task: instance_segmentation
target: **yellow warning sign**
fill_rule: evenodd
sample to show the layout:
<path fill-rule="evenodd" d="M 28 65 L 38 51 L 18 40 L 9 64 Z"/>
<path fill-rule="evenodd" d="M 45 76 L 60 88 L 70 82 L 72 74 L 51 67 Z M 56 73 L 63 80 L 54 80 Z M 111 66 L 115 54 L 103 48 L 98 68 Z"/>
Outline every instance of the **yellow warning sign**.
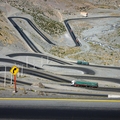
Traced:
<path fill-rule="evenodd" d="M 19 68 L 17 66 L 13 66 L 10 70 L 10 72 L 14 75 L 15 75 L 19 72 Z"/>

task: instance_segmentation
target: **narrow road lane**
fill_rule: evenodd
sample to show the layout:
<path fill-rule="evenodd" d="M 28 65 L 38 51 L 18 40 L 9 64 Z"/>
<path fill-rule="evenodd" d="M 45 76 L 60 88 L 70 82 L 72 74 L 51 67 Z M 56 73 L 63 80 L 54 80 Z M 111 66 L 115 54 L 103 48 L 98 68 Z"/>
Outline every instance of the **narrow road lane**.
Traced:
<path fill-rule="evenodd" d="M 120 110 L 120 100 L 102 100 L 82 100 L 78 99 L 74 100 L 66 99 L 43 99 L 33 100 L 29 98 L 25 100 L 20 100 L 18 97 L 18 100 L 12 99 L 14 100 L 0 100 L 0 119 L 10 119 L 14 120 L 19 119 L 28 119 L 33 120 L 37 119 L 42 120 L 80 120 L 119 120 L 120 116 L 119 112 Z"/>

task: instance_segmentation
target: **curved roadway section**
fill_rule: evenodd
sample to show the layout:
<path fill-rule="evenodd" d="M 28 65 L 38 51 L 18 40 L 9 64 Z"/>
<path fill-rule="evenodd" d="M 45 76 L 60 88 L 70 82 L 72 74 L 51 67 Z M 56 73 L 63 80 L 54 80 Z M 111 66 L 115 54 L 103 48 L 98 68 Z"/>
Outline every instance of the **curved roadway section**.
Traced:
<path fill-rule="evenodd" d="M 81 46 L 83 44 L 79 43 L 81 42 L 77 40 L 77 38 L 71 28 L 68 22 L 74 20 L 92 20 L 104 18 L 120 18 L 120 16 L 104 16 L 100 17 L 95 17 L 81 18 L 76 18 L 64 20 L 64 22 L 69 32 L 69 33 L 71 36 L 76 45 L 77 46 Z"/>
<path fill-rule="evenodd" d="M 45 71 L 38 69 L 40 70 L 29 69 L 31 68 L 27 69 L 29 68 L 23 68 L 23 70 L 20 68 L 19 67 L 20 71 L 19 69 L 20 73 L 22 70 L 24 74 L 27 74 L 40 77 L 50 80 L 60 82 L 64 82 L 71 83 L 72 78 L 71 80 L 66 79 L 65 77 L 61 77 L 57 75 L 52 74 Z M 5 71 L 5 67 L 3 66 L 1 66 L 0 69 L 0 71 Z M 6 66 L 6 71 L 10 71 L 11 67 L 10 66 Z"/>
<path fill-rule="evenodd" d="M 95 75 L 95 71 L 91 70 L 92 69 L 81 67 L 71 66 L 67 66 L 63 65 L 65 66 L 59 65 L 47 65 L 50 66 L 63 68 L 74 69 L 83 71 L 85 75 L 86 74 Z"/>
<path fill-rule="evenodd" d="M 31 41 L 21 29 L 12 19 L 11 17 L 8 17 L 9 20 L 17 30 L 23 38 L 31 48 L 34 52 L 41 53 L 41 51 L 39 51 L 39 50 Z"/>
<path fill-rule="evenodd" d="M 65 20 L 64 22 L 66 26 L 67 30 L 68 28 L 69 33 L 71 36 L 73 40 L 76 45 L 77 46 L 81 46 L 82 44 L 78 41 L 76 37 L 69 24 L 68 25 L 68 20 Z"/>
<path fill-rule="evenodd" d="M 55 65 L 49 65 L 52 66 L 64 68 L 75 69 L 83 71 L 85 74 L 89 74 L 93 75 L 96 73 L 94 71 L 88 68 L 78 67 L 76 67 L 72 66 L 73 65 L 68 62 L 63 61 L 49 56 L 44 55 L 45 54 L 41 54 L 29 53 L 15 53 L 7 55 L 7 56 L 11 57 L 22 56 L 26 56 L 37 57 L 41 57 L 47 59 L 48 59 L 48 58 L 46 57 L 50 57 L 49 58 L 49 60 L 51 60 L 58 63 L 63 64 L 71 65 L 71 66 L 67 66 Z"/>
<path fill-rule="evenodd" d="M 8 17 L 8 18 L 13 25 L 18 31 L 21 35 L 26 41 L 28 44 L 33 50 L 33 51 L 38 52 L 40 52 L 34 45 L 32 42 L 31 44 L 29 39 L 25 34 L 19 27 L 12 19 L 13 18 L 18 18 L 26 20 L 37 33 L 50 44 L 56 45 L 50 41 L 36 26 L 27 18 L 21 17 Z M 76 46 L 80 46 L 83 45 L 79 42 L 81 41 L 78 41 L 75 35 L 70 26 L 68 22 L 72 20 L 93 20 L 103 18 L 120 18 L 120 16 L 104 16 L 100 17 L 96 17 L 82 18 L 76 18 L 64 20 L 64 24 L 65 23 L 67 30 L 68 28 L 69 33 L 71 36 L 76 45 Z"/>
<path fill-rule="evenodd" d="M 20 61 L 6 58 L 0 58 L 0 62 L 4 62 L 9 63 L 21 65 L 25 67 L 27 66 L 28 67 L 40 69 L 41 69 L 43 68 L 39 68 L 39 67 L 28 64 L 25 63 Z M 4 66 L 5 66 L 5 65 L 4 64 Z"/>
<path fill-rule="evenodd" d="M 49 61 L 50 60 L 61 64 L 65 64 L 72 65 L 72 63 L 66 62 L 62 60 L 52 57 L 44 54 L 40 54 L 39 52 L 39 54 L 35 53 L 14 53 L 12 54 L 8 54 L 7 56 L 11 57 L 24 56 L 38 57 L 40 58 L 41 57 L 47 59 L 48 59 L 49 56 Z"/>
<path fill-rule="evenodd" d="M 35 31 L 45 40 L 46 40 L 46 42 L 50 43 L 48 44 L 56 45 L 50 41 L 37 27 L 32 23 L 32 21 L 27 18 L 21 17 L 8 17 L 8 18 L 12 23 L 11 19 L 13 18 L 17 18 L 26 20 Z"/>
<path fill-rule="evenodd" d="M 93 80 L 96 79 L 94 80 L 108 81 L 118 83 L 120 83 L 120 79 L 118 78 L 110 78 L 106 77 L 108 78 L 104 77 L 101 77 L 89 76 L 73 75 L 69 75 L 70 76 L 68 77 L 72 77 L 71 80 L 67 80 L 70 81 L 74 79 L 72 78 L 76 79 L 75 78 L 83 79 L 87 79 L 91 80 L 89 79 Z M 16 60 L 8 59 L 4 58 L 0 58 L 0 59 L 1 62 L 5 62 L 15 64 L 23 65 L 24 67 L 28 66 L 29 67 L 34 68 L 35 67 L 35 68 L 43 70 L 44 69 L 31 65 L 30 64 L 26 65 L 26 63 Z M 3 70 L 5 71 L 5 67 L 1 67 L 4 68 Z M 68 75 L 62 75 L 64 76 L 68 76 Z M 9 68 L 8 72 L 10 70 Z M 87 70 L 89 69 L 84 69 Z M 1 64 L 1 66 L 2 66 L 2 65 Z M 47 74 L 46 75 L 47 77 Z"/>

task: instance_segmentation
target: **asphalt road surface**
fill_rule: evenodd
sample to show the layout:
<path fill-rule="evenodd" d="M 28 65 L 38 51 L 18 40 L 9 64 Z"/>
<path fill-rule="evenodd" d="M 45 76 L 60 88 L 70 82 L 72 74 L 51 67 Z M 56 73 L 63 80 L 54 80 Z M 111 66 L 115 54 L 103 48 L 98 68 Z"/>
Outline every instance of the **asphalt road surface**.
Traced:
<path fill-rule="evenodd" d="M 33 120 L 39 119 L 37 120 L 119 120 L 120 118 L 120 100 L 111 100 L 113 101 L 107 100 L 90 100 L 74 99 L 70 100 L 72 99 L 24 99 L 26 98 L 20 99 L 16 99 L 12 98 L 14 99 L 7 99 L 9 100 L 1 99 L 0 100 L 0 120 L 4 120 L 8 119 L 13 120 L 17 120 L 21 119 L 24 120 L 28 119 Z"/>

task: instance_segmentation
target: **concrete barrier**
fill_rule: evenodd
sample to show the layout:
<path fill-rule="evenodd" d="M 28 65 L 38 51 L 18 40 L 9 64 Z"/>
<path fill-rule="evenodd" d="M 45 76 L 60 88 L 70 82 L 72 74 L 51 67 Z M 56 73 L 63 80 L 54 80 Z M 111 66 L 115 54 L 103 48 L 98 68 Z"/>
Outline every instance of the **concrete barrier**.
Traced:
<path fill-rule="evenodd" d="M 108 98 L 120 98 L 120 95 L 108 95 Z"/>

